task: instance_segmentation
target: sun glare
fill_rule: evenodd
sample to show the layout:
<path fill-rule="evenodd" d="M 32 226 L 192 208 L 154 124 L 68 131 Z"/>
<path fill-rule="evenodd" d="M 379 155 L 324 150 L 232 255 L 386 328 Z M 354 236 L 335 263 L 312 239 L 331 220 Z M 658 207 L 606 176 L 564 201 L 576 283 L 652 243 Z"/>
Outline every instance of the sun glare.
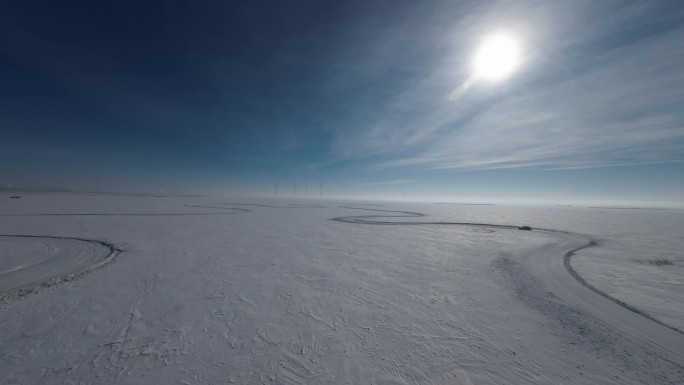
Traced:
<path fill-rule="evenodd" d="M 518 41 L 510 35 L 504 34 L 496 34 L 485 39 L 475 55 L 474 64 L 476 75 L 480 78 L 491 80 L 500 80 L 505 78 L 511 74 L 519 65 L 521 60 L 520 55 L 520 47 Z"/>

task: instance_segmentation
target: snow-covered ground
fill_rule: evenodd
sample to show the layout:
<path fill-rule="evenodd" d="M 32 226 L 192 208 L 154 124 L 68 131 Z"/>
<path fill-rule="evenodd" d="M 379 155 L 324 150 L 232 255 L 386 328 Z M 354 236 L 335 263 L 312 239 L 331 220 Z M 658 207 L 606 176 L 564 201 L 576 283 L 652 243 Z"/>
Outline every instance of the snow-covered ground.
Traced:
<path fill-rule="evenodd" d="M 572 265 L 590 284 L 676 328 L 684 331 L 684 210 L 613 209 L 578 207 L 524 207 L 455 205 L 415 206 L 405 205 L 404 208 L 414 209 L 450 221 L 514 224 L 525 224 L 534 227 L 548 228 L 589 235 L 599 245 L 578 252 L 572 259 Z"/>
<path fill-rule="evenodd" d="M 15 290 L 0 306 L 0 384 L 107 384 L 111 383 L 242 384 L 556 384 L 676 384 L 684 382 L 682 334 L 631 311 L 579 284 L 563 267 L 563 254 L 596 240 L 599 246 L 582 249 L 570 260 L 572 266 L 591 286 L 643 311 L 671 327 L 683 328 L 682 254 L 683 212 L 447 205 L 389 202 L 358 202 L 323 200 L 285 200 L 25 194 L 21 200 L 0 196 L 0 234 L 43 236 L 39 238 L 0 237 L 0 290 L 11 291 L 19 270 L 32 288 L 44 275 L 45 261 L 77 251 L 87 260 L 106 258 L 113 250 L 122 249 L 109 264 L 25 296 Z M 485 224 L 522 225 L 580 233 L 589 236 L 489 226 Z M 381 225 L 358 222 L 443 222 L 423 225 Z M 650 264 L 653 259 L 671 259 L 673 265 Z M 476 222 L 484 225 L 450 225 L 446 222 Z M 426 216 L 374 210 L 415 212 Z M 83 271 L 83 264 L 68 268 Z"/>

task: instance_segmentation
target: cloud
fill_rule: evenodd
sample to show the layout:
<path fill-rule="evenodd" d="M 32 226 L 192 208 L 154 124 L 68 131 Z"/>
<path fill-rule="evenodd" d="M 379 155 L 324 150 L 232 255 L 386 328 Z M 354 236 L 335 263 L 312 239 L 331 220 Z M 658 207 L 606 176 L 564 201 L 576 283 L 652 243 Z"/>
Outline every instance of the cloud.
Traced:
<path fill-rule="evenodd" d="M 679 48 L 684 40 L 684 28 L 672 28 L 635 34 L 633 29 L 626 32 L 616 27 L 602 33 L 589 27 L 579 32 L 584 40 L 561 43 L 548 39 L 529 52 L 527 67 L 520 77 L 499 85 L 477 84 L 456 102 L 449 101 L 448 95 L 458 82 L 456 75 L 466 78 L 464 70 L 460 74 L 448 67 L 454 63 L 450 59 L 436 66 L 433 71 L 415 80 L 380 112 L 376 122 L 359 130 L 340 134 L 333 144 L 333 150 L 340 158 L 367 158 L 378 168 L 453 169 L 461 170 L 527 168 L 558 169 L 675 162 L 684 161 L 684 70 L 684 52 Z M 631 19 L 642 10 L 640 6 L 624 11 L 623 18 Z"/>

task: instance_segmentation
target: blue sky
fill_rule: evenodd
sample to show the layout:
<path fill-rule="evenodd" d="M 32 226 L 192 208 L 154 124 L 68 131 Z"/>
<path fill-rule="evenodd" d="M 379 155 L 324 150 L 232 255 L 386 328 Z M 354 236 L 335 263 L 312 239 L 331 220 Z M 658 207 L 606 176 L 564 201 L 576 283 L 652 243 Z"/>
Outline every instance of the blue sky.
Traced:
<path fill-rule="evenodd" d="M 681 2 L 597 1 L 352 1 L 336 2 L 302 1 L 199 2 L 179 1 L 55 2 L 15 1 L 0 4 L 0 185 L 5 188 L 67 189 L 130 192 L 270 194 L 277 180 L 288 193 L 294 185 L 325 183 L 328 194 L 365 197 L 510 202 L 684 206 L 684 6 Z M 520 40 L 524 59 L 518 71 L 501 82 L 478 81 L 455 101 L 448 96 L 472 75 L 472 58 L 484 36 L 503 30 Z"/>

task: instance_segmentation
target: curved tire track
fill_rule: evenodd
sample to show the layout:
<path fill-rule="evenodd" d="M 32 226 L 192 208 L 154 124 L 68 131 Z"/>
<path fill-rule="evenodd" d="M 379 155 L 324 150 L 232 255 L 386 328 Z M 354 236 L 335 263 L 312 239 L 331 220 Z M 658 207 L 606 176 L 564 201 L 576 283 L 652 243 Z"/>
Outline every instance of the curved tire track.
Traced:
<path fill-rule="evenodd" d="M 114 259 L 123 250 L 110 243 L 102 241 L 84 238 L 18 234 L 0 234 L 1 239 L 16 239 L 21 241 L 28 240 L 42 241 L 47 250 L 45 255 L 33 260 L 29 257 L 26 265 L 21 264 L 4 270 L 0 267 L 0 301 L 30 294 L 55 285 L 77 279 L 92 271 L 105 265 Z M 72 216 L 134 216 L 138 217 L 177 216 L 207 216 L 226 215 L 250 212 L 250 209 L 197 205 L 189 205 L 185 207 L 209 208 L 227 210 L 232 212 L 169 213 L 40 213 L 18 214 L 0 214 L 1 217 Z"/>
<path fill-rule="evenodd" d="M 236 210 L 233 212 L 220 212 L 218 213 L 214 212 L 192 213 L 40 213 L 18 214 L 0 214 L 0 217 L 24 217 L 47 216 L 148 216 L 152 217 L 157 216 L 207 216 L 226 215 L 250 212 L 251 210 L 240 208 L 231 208 L 214 206 L 194 205 L 187 204 L 186 207 L 206 208 L 210 208 L 228 210 Z"/>
<path fill-rule="evenodd" d="M 25 266 L 19 266 L 0 272 L 0 300 L 4 300 L 24 296 L 55 285 L 75 280 L 96 269 L 108 264 L 120 253 L 125 251 L 110 243 L 98 240 L 76 237 L 65 237 L 38 235 L 8 234 L 0 234 L 1 239 L 13 239 L 18 241 L 37 242 L 43 243 L 47 248 L 47 255 Z"/>
<path fill-rule="evenodd" d="M 639 345 L 681 368 L 684 361 L 684 333 L 678 329 L 668 325 L 608 294 L 594 287 L 584 280 L 571 266 L 571 258 L 576 252 L 598 245 L 595 241 L 588 236 L 559 230 L 535 228 L 534 230 L 546 233 L 560 235 L 562 238 L 561 242 L 538 250 L 523 258 L 523 263 L 535 279 L 551 290 L 555 296 L 579 310 L 586 311 L 624 334 Z M 395 215 L 384 214 L 337 217 L 330 220 L 347 223 L 376 225 L 450 225 L 469 226 L 519 230 L 519 226 L 467 222 L 415 221 L 378 221 L 374 218 L 417 218 L 427 216 L 421 213 L 342 206 L 337 206 L 341 208 L 399 214 Z M 562 254 L 561 258 L 555 257 Z"/>
<path fill-rule="evenodd" d="M 289 204 L 285 206 L 272 205 L 262 204 L 238 203 L 215 203 L 215 204 L 231 206 L 252 206 L 256 207 L 275 208 L 289 208 L 287 209 L 294 208 L 327 208 L 327 206 L 316 205 L 298 204 Z"/>
<path fill-rule="evenodd" d="M 426 215 L 422 213 L 379 209 L 361 208 L 346 206 L 337 206 L 340 208 L 360 210 L 403 214 L 405 215 L 375 215 L 353 216 L 337 217 L 331 220 L 336 221 L 350 223 L 358 223 L 378 225 L 455 225 L 472 226 L 509 229 L 518 229 L 518 226 L 481 223 L 461 222 L 450 222 L 434 221 L 426 222 L 404 221 L 381 221 L 369 220 L 373 218 L 387 218 L 426 217 Z"/>
<path fill-rule="evenodd" d="M 617 298 L 613 297 L 609 294 L 597 288 L 586 281 L 572 266 L 571 259 L 577 252 L 587 248 L 598 245 L 595 241 L 590 241 L 587 246 L 574 249 L 566 253 L 563 258 L 564 266 L 566 270 L 573 278 L 586 287 L 609 300 L 633 312 L 651 320 L 652 321 L 660 324 L 681 334 L 684 334 L 684 331 L 663 322 L 652 316 L 646 312 L 631 305 Z"/>

